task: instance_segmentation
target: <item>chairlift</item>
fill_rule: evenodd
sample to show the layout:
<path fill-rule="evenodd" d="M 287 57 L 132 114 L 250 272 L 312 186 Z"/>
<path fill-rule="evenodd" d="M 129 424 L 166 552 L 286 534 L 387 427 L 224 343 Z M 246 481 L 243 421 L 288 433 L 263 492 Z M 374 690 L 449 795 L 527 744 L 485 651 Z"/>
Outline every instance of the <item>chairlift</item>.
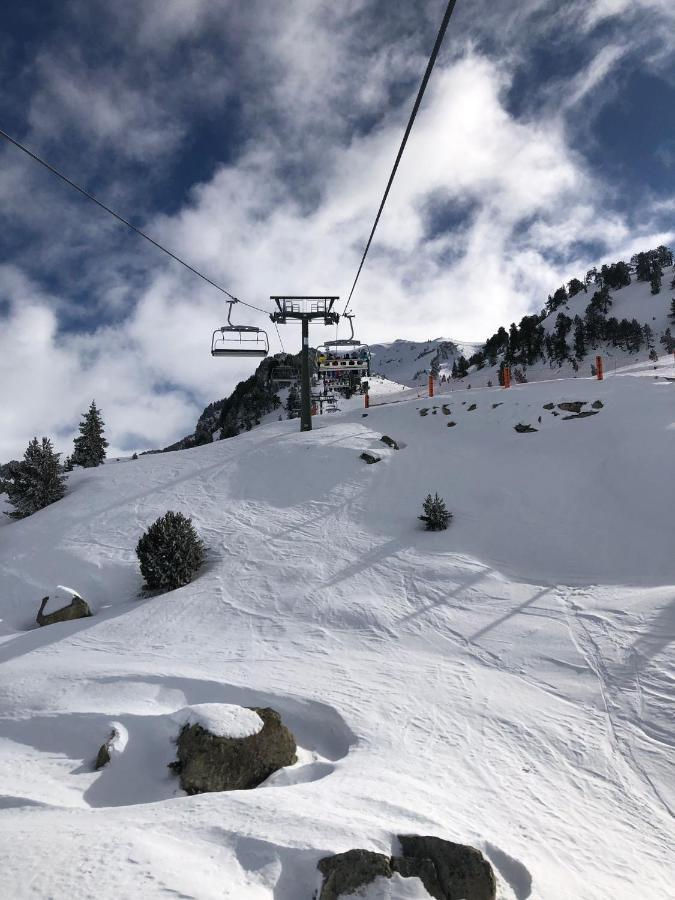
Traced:
<path fill-rule="evenodd" d="M 316 360 L 318 370 L 323 376 L 328 375 L 332 377 L 343 377 L 353 372 L 365 376 L 370 375 L 371 354 L 368 345 L 357 340 L 354 335 L 353 318 L 353 313 L 346 313 L 343 317 L 348 319 L 351 333 L 349 338 L 329 341 L 318 347 Z"/>
<path fill-rule="evenodd" d="M 267 334 L 264 330 L 254 326 L 231 324 L 231 318 L 232 306 L 239 301 L 231 299 L 228 303 L 228 324 L 215 330 L 212 336 L 211 355 L 215 357 L 251 357 L 264 358 L 269 354 L 269 342 Z"/>

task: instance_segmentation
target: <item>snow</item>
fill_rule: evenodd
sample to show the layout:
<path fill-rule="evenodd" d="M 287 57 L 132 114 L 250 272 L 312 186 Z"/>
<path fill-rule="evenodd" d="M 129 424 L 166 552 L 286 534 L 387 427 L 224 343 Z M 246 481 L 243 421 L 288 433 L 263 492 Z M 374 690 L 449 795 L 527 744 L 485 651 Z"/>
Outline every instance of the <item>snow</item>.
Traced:
<path fill-rule="evenodd" d="M 391 879 L 381 877 L 376 879 L 369 885 L 355 894 L 345 895 L 342 900 L 426 900 L 430 897 L 419 878 L 403 878 L 396 872 Z"/>
<path fill-rule="evenodd" d="M 255 735 L 261 731 L 264 723 L 258 714 L 253 710 L 230 704 L 214 703 L 205 703 L 186 707 L 173 714 L 172 718 L 179 726 L 192 725 L 199 725 L 205 730 L 218 737 L 241 739 Z"/>
<path fill-rule="evenodd" d="M 433 400 L 392 393 L 384 405 L 316 417 L 312 433 L 300 433 L 298 421 L 275 421 L 228 441 L 70 474 L 66 498 L 33 516 L 3 525 L 0 547 L 0 854 L 4 896 L 70 898 L 184 895 L 205 900 L 309 900 L 318 884 L 317 860 L 355 847 L 396 854 L 396 834 L 430 834 L 478 847 L 496 868 L 500 900 L 647 900 L 671 896 L 675 798 L 675 555 L 673 551 L 673 455 L 675 448 L 675 382 L 628 371 L 603 381 L 581 378 L 461 391 Z M 185 797 L 168 765 L 175 759 L 176 711 L 208 704 L 275 708 L 297 738 L 299 761 L 251 791 Z M 189 515 L 209 548 L 209 561 L 191 586 L 144 600 L 134 546 L 147 526 L 170 508 Z M 35 630 L 34 619 L 46 584 L 75 584 L 96 615 Z M 454 518 L 447 532 L 427 533 L 416 518 L 428 491 L 443 495 Z M 576 400 L 604 403 L 597 415 L 575 421 L 553 416 L 543 405 Z M 94 772 L 95 755 L 113 724 L 128 738 L 108 767 Z M 368 467 L 358 457 L 375 448 L 383 461 Z M 399 452 L 380 443 L 383 433 L 400 442 Z M 516 423 L 532 423 L 536 433 L 516 434 Z"/>

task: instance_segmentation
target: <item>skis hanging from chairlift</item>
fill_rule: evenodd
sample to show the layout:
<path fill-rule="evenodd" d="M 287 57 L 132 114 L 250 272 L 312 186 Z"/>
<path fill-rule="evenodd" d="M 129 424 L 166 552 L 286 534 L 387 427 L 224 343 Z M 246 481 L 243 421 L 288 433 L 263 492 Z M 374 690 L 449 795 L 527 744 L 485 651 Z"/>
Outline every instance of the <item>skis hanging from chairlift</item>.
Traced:
<path fill-rule="evenodd" d="M 211 355 L 215 357 L 266 357 L 269 352 L 269 342 L 267 334 L 264 330 L 254 326 L 232 324 L 231 319 L 232 307 L 238 300 L 228 300 L 228 324 L 215 330 L 212 336 Z"/>

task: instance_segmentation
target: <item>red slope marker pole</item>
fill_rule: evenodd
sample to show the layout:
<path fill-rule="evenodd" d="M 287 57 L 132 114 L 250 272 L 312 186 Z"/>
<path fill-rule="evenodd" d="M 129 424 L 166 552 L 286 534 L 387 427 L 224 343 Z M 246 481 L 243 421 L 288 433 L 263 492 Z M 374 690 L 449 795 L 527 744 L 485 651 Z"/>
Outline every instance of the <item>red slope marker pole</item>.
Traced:
<path fill-rule="evenodd" d="M 598 355 L 596 358 L 596 366 L 597 380 L 604 380 L 604 374 L 603 361 L 602 357 Z"/>
<path fill-rule="evenodd" d="M 434 377 L 430 374 L 428 378 L 428 394 L 429 398 L 434 398 Z"/>

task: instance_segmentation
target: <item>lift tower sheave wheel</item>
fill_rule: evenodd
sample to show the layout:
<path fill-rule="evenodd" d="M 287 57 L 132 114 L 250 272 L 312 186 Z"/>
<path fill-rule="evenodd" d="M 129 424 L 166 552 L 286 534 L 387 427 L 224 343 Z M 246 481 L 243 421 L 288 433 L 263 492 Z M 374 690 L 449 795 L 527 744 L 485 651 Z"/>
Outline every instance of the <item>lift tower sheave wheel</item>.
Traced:
<path fill-rule="evenodd" d="M 277 306 L 277 311 L 271 314 L 270 318 L 276 324 L 287 324 L 289 319 L 300 321 L 302 329 L 301 368 L 301 431 L 307 431 L 312 430 L 311 414 L 311 402 L 309 356 L 309 322 L 322 320 L 324 325 L 330 325 L 339 323 L 339 314 L 333 311 L 333 306 L 340 296 L 270 296 Z"/>

